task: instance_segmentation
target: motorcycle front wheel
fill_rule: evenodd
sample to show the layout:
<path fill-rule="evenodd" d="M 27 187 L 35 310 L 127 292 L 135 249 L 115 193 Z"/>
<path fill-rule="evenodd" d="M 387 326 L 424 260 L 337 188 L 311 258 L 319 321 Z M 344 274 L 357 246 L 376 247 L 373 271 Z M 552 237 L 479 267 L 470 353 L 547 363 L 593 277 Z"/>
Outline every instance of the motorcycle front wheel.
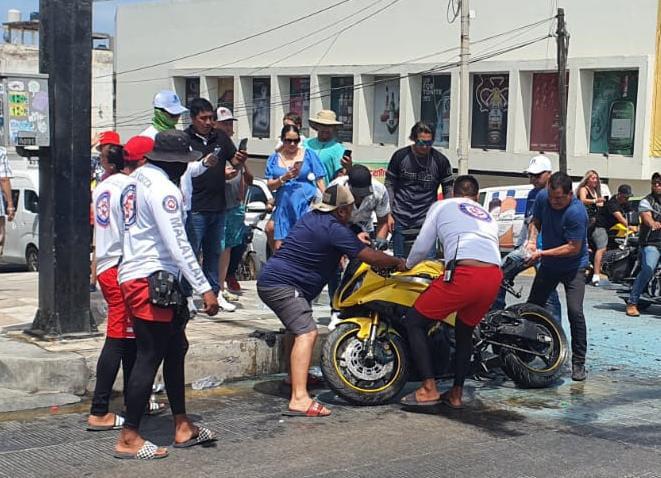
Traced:
<path fill-rule="evenodd" d="M 537 329 L 537 340 L 533 342 L 525 339 L 513 340 L 509 345 L 516 347 L 516 349 L 504 347 L 500 348 L 503 372 L 519 386 L 525 388 L 545 388 L 557 381 L 562 372 L 562 367 L 567 359 L 568 351 L 567 339 L 561 326 L 555 322 L 546 309 L 532 304 L 522 304 L 513 306 L 508 310 L 515 310 L 517 314 L 517 320 L 531 321 Z M 530 349 L 530 353 L 525 351 Z"/>
<path fill-rule="evenodd" d="M 406 383 L 408 375 L 409 361 L 405 344 L 402 338 L 395 334 L 390 333 L 377 338 L 373 358 L 367 358 L 366 342 L 356 337 L 360 327 L 353 323 L 343 323 L 334 329 L 326 338 L 322 347 L 321 364 L 322 371 L 327 383 L 335 393 L 355 405 L 379 405 L 387 403 L 400 392 Z"/>

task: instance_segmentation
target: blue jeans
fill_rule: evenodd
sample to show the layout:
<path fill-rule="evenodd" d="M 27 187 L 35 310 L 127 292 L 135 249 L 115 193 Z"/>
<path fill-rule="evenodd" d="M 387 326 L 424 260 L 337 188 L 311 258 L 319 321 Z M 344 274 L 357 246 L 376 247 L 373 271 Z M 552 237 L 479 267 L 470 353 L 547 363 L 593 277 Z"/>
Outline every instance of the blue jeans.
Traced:
<path fill-rule="evenodd" d="M 421 229 L 422 226 L 418 227 L 405 227 L 395 221 L 395 226 L 392 235 L 393 249 L 393 253 L 395 257 L 407 258 L 408 255 L 418 234 L 405 236 L 402 231 L 413 229 Z M 436 246 L 429 250 L 428 259 L 436 259 Z"/>
<path fill-rule="evenodd" d="M 527 268 L 522 253 L 521 249 L 515 249 L 508 254 L 503 260 L 501 266 L 503 268 L 504 280 L 513 280 L 516 276 Z M 547 299 L 545 307 L 552 315 L 554 319 L 557 323 L 561 323 L 562 317 L 561 306 L 557 290 L 553 289 Z M 502 287 L 498 293 L 496 300 L 492 306 L 492 310 L 503 310 L 506 306 L 506 292 Z M 535 268 L 539 271 L 539 263 Z"/>
<path fill-rule="evenodd" d="M 638 304 L 640 296 L 652 277 L 655 271 L 661 256 L 660 250 L 655 246 L 646 246 L 641 249 L 641 269 L 632 286 L 628 303 L 634 305 Z"/>
<path fill-rule="evenodd" d="M 219 276 L 219 261 L 222 250 L 222 242 L 224 238 L 224 217 L 223 213 L 209 212 L 190 212 L 186 222 L 186 229 L 189 241 L 197 258 L 202 251 L 202 269 L 208 282 L 211 286 L 214 293 L 218 294 L 220 288 L 218 280 Z"/>

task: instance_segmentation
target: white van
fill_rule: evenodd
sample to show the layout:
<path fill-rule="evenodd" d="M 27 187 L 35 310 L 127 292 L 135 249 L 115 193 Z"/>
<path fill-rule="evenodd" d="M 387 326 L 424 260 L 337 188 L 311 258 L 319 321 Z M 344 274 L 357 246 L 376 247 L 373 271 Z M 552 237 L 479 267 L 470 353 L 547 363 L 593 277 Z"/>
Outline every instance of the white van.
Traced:
<path fill-rule="evenodd" d="M 6 231 L 4 249 L 0 259 L 0 264 L 17 264 L 26 265 L 29 271 L 38 271 L 38 259 L 39 211 L 38 170 L 15 170 L 11 183 L 13 202 L 16 208 L 15 218 L 12 222 L 6 222 Z"/>
<path fill-rule="evenodd" d="M 501 252 L 508 252 L 512 250 L 517 243 L 523 225 L 528 193 L 532 188 L 531 184 L 525 185 L 516 185 L 492 187 L 481 189 L 478 200 L 481 205 L 492 213 L 497 220 L 499 225 L 499 235 Z M 601 183 L 602 196 L 607 196 L 611 195 L 608 185 Z M 573 185 L 574 190 L 579 186 L 577 181 Z"/>

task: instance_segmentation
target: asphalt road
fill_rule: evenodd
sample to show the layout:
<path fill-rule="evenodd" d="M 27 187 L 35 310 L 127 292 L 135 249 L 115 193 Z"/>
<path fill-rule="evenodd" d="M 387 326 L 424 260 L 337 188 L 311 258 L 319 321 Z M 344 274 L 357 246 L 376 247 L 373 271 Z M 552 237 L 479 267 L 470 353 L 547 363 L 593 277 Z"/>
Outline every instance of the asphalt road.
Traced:
<path fill-rule="evenodd" d="M 62 477 L 81 476 L 201 477 L 212 476 L 237 477 L 323 476 L 334 477 L 418 477 L 463 476 L 498 477 L 661 477 L 661 320 L 654 309 L 639 319 L 625 318 L 623 305 L 609 290 L 589 288 L 586 309 L 590 333 L 589 378 L 585 383 L 573 383 L 568 379 L 546 390 L 520 390 L 501 380 L 468 382 L 468 409 L 453 412 L 441 406 L 424 414 L 405 411 L 398 404 L 369 408 L 347 406 L 326 390 L 321 390 L 318 397 L 334 410 L 332 417 L 316 419 L 282 417 L 280 413 L 287 404 L 279 376 L 231 384 L 210 391 L 190 392 L 189 413 L 220 434 L 220 439 L 213 447 L 172 450 L 169 458 L 156 462 L 124 462 L 111 457 L 117 432 L 93 433 L 84 431 L 86 406 L 0 415 L 0 476 L 15 477 L 42 476 Z M 160 445 L 167 445 L 173 440 L 170 416 L 146 419 L 143 434 Z"/>

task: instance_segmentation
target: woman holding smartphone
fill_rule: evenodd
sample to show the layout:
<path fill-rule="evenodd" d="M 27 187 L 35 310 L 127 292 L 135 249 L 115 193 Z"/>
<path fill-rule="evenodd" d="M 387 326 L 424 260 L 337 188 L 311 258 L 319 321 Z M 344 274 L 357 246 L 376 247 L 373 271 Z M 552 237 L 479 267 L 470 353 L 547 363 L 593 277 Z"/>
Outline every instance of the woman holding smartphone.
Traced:
<path fill-rule="evenodd" d="M 316 153 L 306 148 L 298 148 L 301 140 L 298 127 L 294 125 L 287 125 L 282 128 L 280 139 L 283 143 L 283 147 L 279 152 L 275 152 L 268 158 L 265 171 L 265 175 L 269 189 L 276 192 L 275 199 L 275 210 L 272 217 L 275 226 L 274 237 L 276 250 L 280 248 L 282 242 L 287 236 L 290 230 L 301 216 L 309 210 L 310 205 L 324 190 L 324 169 Z"/>

